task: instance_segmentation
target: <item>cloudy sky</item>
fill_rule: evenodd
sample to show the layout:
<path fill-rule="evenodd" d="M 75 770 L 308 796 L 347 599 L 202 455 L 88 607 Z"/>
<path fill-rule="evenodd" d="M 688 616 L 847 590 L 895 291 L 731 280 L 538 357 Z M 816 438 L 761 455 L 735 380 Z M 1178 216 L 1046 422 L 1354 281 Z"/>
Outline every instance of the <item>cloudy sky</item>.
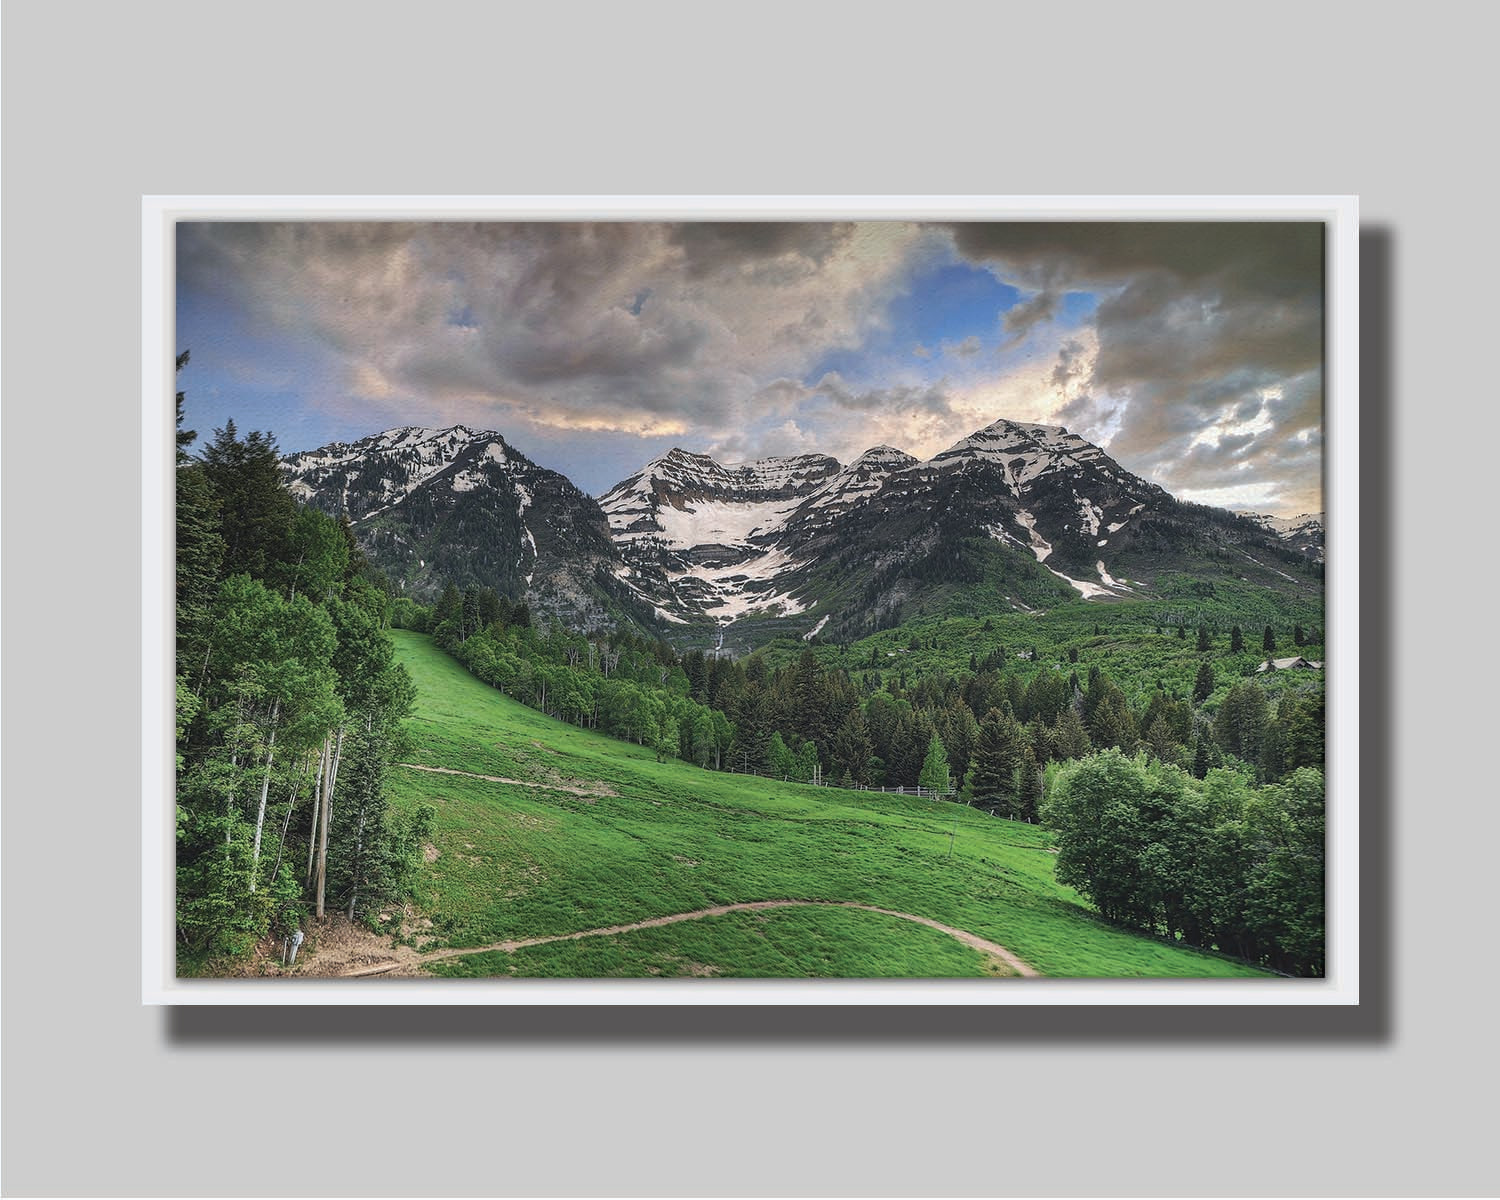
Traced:
<path fill-rule="evenodd" d="M 178 226 L 176 346 L 192 353 L 178 384 L 187 391 L 187 423 L 205 436 L 232 416 L 241 430 L 268 429 L 288 452 L 410 424 L 495 429 L 530 457 L 597 495 L 675 444 L 729 461 L 816 450 L 846 461 L 882 442 L 926 458 L 999 417 L 1061 425 L 1104 447 L 1124 466 L 1189 500 L 1287 515 L 1322 510 L 1322 227 L 1305 223 L 864 223 L 186 223 Z"/>

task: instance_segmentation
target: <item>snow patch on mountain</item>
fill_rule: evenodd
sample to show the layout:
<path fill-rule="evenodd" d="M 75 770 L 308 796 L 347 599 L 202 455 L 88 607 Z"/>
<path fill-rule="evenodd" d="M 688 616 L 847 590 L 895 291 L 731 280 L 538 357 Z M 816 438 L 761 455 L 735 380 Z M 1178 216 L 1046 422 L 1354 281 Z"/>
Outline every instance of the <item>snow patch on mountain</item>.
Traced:
<path fill-rule="evenodd" d="M 481 440 L 489 443 L 484 458 L 504 465 L 509 462 L 502 437 L 494 431 L 475 432 L 462 425 L 444 429 L 404 426 L 352 443 L 335 442 L 321 448 L 283 456 L 288 488 L 298 498 L 307 502 L 319 493 L 330 478 L 343 474 L 339 505 L 355 524 L 396 506 L 411 493 L 449 469 L 466 448 Z M 379 476 L 377 490 L 351 504 L 350 480 L 357 470 L 376 457 L 390 463 L 394 469 Z M 469 491 L 482 485 L 483 479 L 472 467 L 454 474 L 450 482 L 455 491 Z"/>
<path fill-rule="evenodd" d="M 1102 560 L 1096 561 L 1096 570 L 1104 584 L 1108 587 L 1127 590 L 1131 590 L 1128 585 L 1122 583 L 1112 577 L 1106 568 L 1105 564 Z"/>
<path fill-rule="evenodd" d="M 1302 514 L 1288 518 L 1278 517 L 1246 510 L 1235 510 L 1237 514 L 1254 522 L 1262 528 L 1276 535 L 1284 543 L 1317 563 L 1325 562 L 1324 544 L 1325 540 L 1324 513 Z"/>
<path fill-rule="evenodd" d="M 805 564 L 794 561 L 784 550 L 775 549 L 742 562 L 724 565 L 689 563 L 667 572 L 669 578 L 682 594 L 706 614 L 722 620 L 731 620 L 757 612 L 778 612 L 783 615 L 796 615 L 807 607 L 774 583 L 780 576 Z M 691 588 L 680 587 L 682 581 L 694 581 Z"/>
<path fill-rule="evenodd" d="M 1078 591 L 1085 600 L 1110 596 L 1114 594 L 1106 587 L 1087 581 L 1074 579 L 1053 568 L 1049 567 L 1047 569 L 1058 578 L 1066 582 Z"/>
<path fill-rule="evenodd" d="M 705 545 L 752 546 L 756 538 L 772 537 L 782 528 L 786 516 L 801 503 L 797 500 L 787 501 L 697 501 L 685 503 L 681 509 L 668 505 L 658 510 L 655 516 L 664 544 L 673 549 L 686 550 Z"/>
<path fill-rule="evenodd" d="M 1052 545 L 1035 530 L 1036 518 L 1032 513 L 1026 510 L 1018 510 L 1016 514 L 1017 521 L 1027 529 L 1030 540 L 1029 546 L 1039 563 L 1045 564 L 1045 560 L 1053 551 Z"/>

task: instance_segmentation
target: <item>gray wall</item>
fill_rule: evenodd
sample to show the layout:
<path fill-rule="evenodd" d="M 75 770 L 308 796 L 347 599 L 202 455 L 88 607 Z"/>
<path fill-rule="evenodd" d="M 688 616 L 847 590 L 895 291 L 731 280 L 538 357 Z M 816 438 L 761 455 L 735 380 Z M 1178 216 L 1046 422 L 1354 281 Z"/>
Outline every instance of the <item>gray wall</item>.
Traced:
<path fill-rule="evenodd" d="M 1491 225 L 1488 38 L 1464 5 L 1423 4 L 1395 23 L 1357 5 L 921 5 L 898 17 L 876 7 L 371 5 L 77 5 L 11 0 L 4 10 L 4 1190 L 8 1195 L 103 1194 L 1469 1194 L 1495 1191 L 1487 1078 L 1495 1067 L 1489 861 L 1498 826 L 1476 703 L 1448 718 L 1433 701 L 1463 699 L 1488 641 L 1488 553 L 1458 532 L 1493 503 L 1493 483 L 1464 477 L 1477 441 L 1493 441 Z M 162 1012 L 137 1005 L 137 670 L 138 232 L 141 193 L 1362 193 L 1366 226 L 1364 691 L 1368 1005 L 1359 1011 L 828 1011 Z M 54 533 L 87 553 L 61 561 L 50 549 Z"/>

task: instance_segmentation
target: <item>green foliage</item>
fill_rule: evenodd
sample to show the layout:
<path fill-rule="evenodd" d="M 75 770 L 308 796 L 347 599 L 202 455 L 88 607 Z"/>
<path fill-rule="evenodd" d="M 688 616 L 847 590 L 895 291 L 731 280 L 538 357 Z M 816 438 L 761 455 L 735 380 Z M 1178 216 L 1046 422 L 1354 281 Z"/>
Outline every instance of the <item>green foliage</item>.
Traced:
<path fill-rule="evenodd" d="M 318 779 L 330 781 L 331 840 L 323 892 L 353 916 L 408 889 L 431 816 L 412 809 L 394 815 L 388 807 L 388 766 L 407 746 L 400 724 L 412 705 L 413 689 L 384 630 L 393 607 L 387 589 L 363 578 L 347 524 L 299 504 L 282 488 L 274 440 L 258 432 L 241 441 L 230 421 L 196 463 L 182 458 L 177 472 L 177 915 L 179 972 L 209 971 L 304 920 L 316 899 L 307 868 L 292 863 L 315 841 L 311 801 Z"/>
<path fill-rule="evenodd" d="M 919 776 L 918 783 L 919 787 L 938 792 L 946 792 L 950 785 L 950 774 L 947 754 L 939 737 L 935 732 L 930 740 Z"/>
<path fill-rule="evenodd" d="M 1215 740 L 1224 752 L 1252 764 L 1258 761 L 1268 726 L 1268 709 L 1265 693 L 1253 680 L 1243 680 L 1234 685 L 1218 710 L 1213 727 Z"/>
<path fill-rule="evenodd" d="M 1238 954 L 1284 972 L 1316 976 L 1323 971 L 1323 778 L 1318 770 L 1300 769 L 1284 784 L 1252 789 L 1239 772 L 1209 770 L 1202 781 L 1172 765 L 1110 751 L 1056 770 L 1042 808 L 1043 821 L 1057 834 L 1057 878 L 1085 893 L 1108 919 L 1192 944 Z"/>
<path fill-rule="evenodd" d="M 431 861 L 422 870 L 415 903 L 431 922 L 432 947 L 480 947 L 501 941 L 565 934 L 724 904 L 772 898 L 846 900 L 921 915 L 999 942 L 1045 974 L 1092 976 L 1250 976 L 1253 968 L 1107 925 L 1053 876 L 1052 836 L 1036 826 L 998 819 L 962 804 L 803 785 L 711 771 L 680 761 L 657 762 L 654 751 L 554 720 L 478 682 L 425 637 L 399 631 L 392 636 L 418 690 L 412 762 L 529 782 L 514 785 L 398 767 L 391 778 L 399 805 L 434 807 Z M 800 909 L 822 948 L 835 936 L 849 948 L 826 957 L 811 939 L 779 937 L 753 913 L 722 922 L 685 922 L 635 934 L 453 961 L 443 973 L 599 974 L 691 974 L 690 964 L 810 976 L 927 973 L 927 953 L 908 941 L 899 956 L 872 914 Z M 745 955 L 736 929 L 765 932 L 775 951 L 762 961 Z M 586 788 L 587 796 L 555 789 L 558 785 Z"/>
<path fill-rule="evenodd" d="M 273 437 L 255 430 L 241 441 L 233 421 L 229 420 L 202 453 L 202 468 L 220 507 L 220 532 L 225 544 L 223 568 L 226 574 L 245 573 L 264 579 L 295 560 L 290 537 L 299 506 L 281 484 L 279 453 Z"/>
<path fill-rule="evenodd" d="M 1200 703 L 1212 695 L 1216 685 L 1216 681 L 1212 665 L 1206 658 L 1200 665 L 1193 689 L 1193 699 L 1196 703 Z"/>
<path fill-rule="evenodd" d="M 971 803 L 1005 817 L 1018 818 L 1022 812 L 1018 775 L 1027 746 L 1023 728 L 1007 709 L 991 709 L 979 728 L 979 734 L 966 783 L 966 797 Z"/>

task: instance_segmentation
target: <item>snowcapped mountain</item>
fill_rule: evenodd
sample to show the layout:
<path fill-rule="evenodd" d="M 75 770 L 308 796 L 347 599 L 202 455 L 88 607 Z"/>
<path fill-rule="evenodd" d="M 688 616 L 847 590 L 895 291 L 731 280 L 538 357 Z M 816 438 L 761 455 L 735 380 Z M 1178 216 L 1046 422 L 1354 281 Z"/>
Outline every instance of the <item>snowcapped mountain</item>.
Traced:
<path fill-rule="evenodd" d="M 685 624 L 708 617 L 723 625 L 754 611 L 792 617 L 804 608 L 773 583 L 791 565 L 785 554 L 773 549 L 790 516 L 841 472 L 840 463 L 828 456 L 810 455 L 766 459 L 723 466 L 709 456 L 674 449 L 608 491 L 600 500 L 623 560 L 616 577 L 670 623 Z"/>
<path fill-rule="evenodd" d="M 1066 602 L 1168 597 L 1230 578 L 1276 589 L 1315 590 L 1321 553 L 1321 520 L 1283 522 L 1182 503 L 1067 429 L 1001 419 L 923 462 L 891 446 L 875 446 L 847 465 L 820 454 L 721 464 L 709 456 L 673 448 L 594 501 L 557 473 L 535 465 L 493 430 L 404 428 L 288 456 L 282 461 L 290 490 L 332 514 L 347 514 L 364 553 L 410 595 L 430 601 L 447 583 L 490 586 L 576 628 L 626 623 L 697 644 L 734 626 L 733 640 L 744 646 L 780 635 L 851 638 L 939 606 L 958 611 L 1031 610 Z"/>
<path fill-rule="evenodd" d="M 1237 514 L 1245 517 L 1278 536 L 1282 541 L 1313 562 L 1322 563 L 1324 559 L 1324 517 L 1323 513 L 1303 514 L 1290 518 L 1282 518 L 1257 513 L 1247 510 L 1236 510 Z"/>
<path fill-rule="evenodd" d="M 705 616 L 723 624 L 753 613 L 793 617 L 809 607 L 800 587 L 823 560 L 844 556 L 850 540 L 878 539 L 916 517 L 929 518 L 935 505 L 946 511 L 956 490 L 972 534 L 1010 543 L 1044 564 L 1073 531 L 1096 550 L 1129 524 L 1133 515 L 1166 493 L 1124 471 L 1095 446 L 1061 428 L 999 420 L 923 463 L 892 446 L 873 447 L 846 467 L 820 455 L 723 466 L 707 456 L 674 449 L 601 497 L 614 536 L 636 580 L 651 576 L 672 590 L 661 602 L 680 619 Z M 1085 597 L 1129 593 L 1130 586 L 1113 578 L 1095 553 L 1057 556 L 1088 578 L 1074 579 L 1052 564 L 1045 568 Z M 973 516 L 987 510 L 990 519 L 975 524 Z M 899 556 L 909 545 L 884 548 Z"/>
<path fill-rule="evenodd" d="M 618 557 L 599 506 L 560 474 L 535 465 L 496 433 L 459 426 L 440 430 L 410 427 L 283 457 L 286 484 L 295 496 L 333 515 L 347 515 L 361 550 L 411 597 L 431 601 L 446 584 L 488 586 L 513 599 L 526 599 L 534 609 L 584 627 L 611 623 L 636 606 L 614 579 Z"/>
<path fill-rule="evenodd" d="M 718 558 L 757 545 L 776 533 L 804 498 L 841 469 L 837 461 L 822 455 L 770 458 L 742 464 L 721 465 L 709 456 L 674 448 L 604 494 L 599 500 L 618 544 L 633 546 L 639 543 L 670 551 L 699 551 Z"/>
<path fill-rule="evenodd" d="M 1247 577 L 1296 581 L 1273 563 L 1280 547 L 1262 531 L 1225 512 L 1178 503 L 1160 487 L 1125 470 L 1098 447 L 1062 428 L 1001 419 L 924 462 L 887 445 L 872 448 L 846 467 L 820 455 L 729 465 L 675 448 L 601 497 L 622 561 L 619 577 L 675 624 L 727 626 L 754 617 L 774 633 L 830 624 L 832 635 L 848 635 L 889 620 L 922 596 L 988 580 L 1010 606 L 1022 610 L 1069 599 L 1100 600 L 1152 596 L 1155 577 L 1223 553 Z"/>

